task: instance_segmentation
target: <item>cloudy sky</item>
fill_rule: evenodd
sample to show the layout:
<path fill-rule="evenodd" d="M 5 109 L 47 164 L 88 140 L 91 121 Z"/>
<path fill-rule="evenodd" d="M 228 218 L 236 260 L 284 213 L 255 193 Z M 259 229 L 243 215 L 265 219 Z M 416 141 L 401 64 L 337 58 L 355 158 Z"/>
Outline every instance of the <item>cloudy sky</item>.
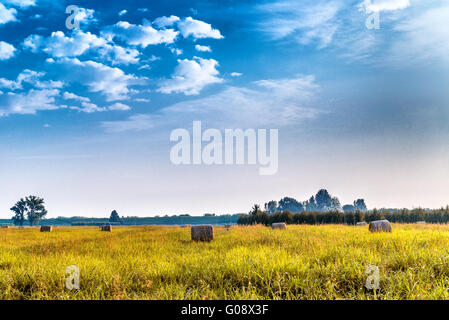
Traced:
<path fill-rule="evenodd" d="M 288 196 L 304 201 L 320 188 L 326 188 L 345 205 L 362 196 L 370 207 L 439 207 L 449 203 L 449 3 L 444 0 L 364 0 L 198 1 L 100 1 L 26 0 L 0 0 L 0 218 L 11 217 L 9 209 L 18 198 L 32 194 L 45 198 L 50 216 L 107 216 L 113 208 L 126 216 L 247 212 L 253 204 Z M 255 165 L 225 166 L 175 166 L 170 161 L 170 132 L 177 128 L 191 129 L 193 120 L 201 120 L 204 128 L 279 128 L 279 170 L 274 176 L 261 176 Z M 65 10 L 71 4 L 79 7 L 74 21 Z M 379 18 L 378 29 L 374 24 L 376 14 Z"/>

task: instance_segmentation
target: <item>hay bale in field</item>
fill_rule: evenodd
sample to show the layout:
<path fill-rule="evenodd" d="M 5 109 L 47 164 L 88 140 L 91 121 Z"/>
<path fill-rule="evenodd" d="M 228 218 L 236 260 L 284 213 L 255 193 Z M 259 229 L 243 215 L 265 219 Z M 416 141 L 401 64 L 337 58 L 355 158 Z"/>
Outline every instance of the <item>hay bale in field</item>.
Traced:
<path fill-rule="evenodd" d="M 286 229 L 286 223 L 272 223 L 272 226 L 271 224 L 272 229 Z"/>
<path fill-rule="evenodd" d="M 112 226 L 110 225 L 104 225 L 100 227 L 101 229 L 101 231 L 112 232 Z"/>
<path fill-rule="evenodd" d="M 44 225 L 40 227 L 40 232 L 51 232 L 53 231 L 53 227 L 52 226 L 48 226 Z"/>
<path fill-rule="evenodd" d="M 191 227 L 191 239 L 195 241 L 209 241 L 213 240 L 214 236 L 214 232 L 213 227 L 212 225 L 197 225 Z"/>
<path fill-rule="evenodd" d="M 357 221 L 356 226 L 364 226 L 368 224 L 364 221 L 362 222 L 358 222 Z"/>
<path fill-rule="evenodd" d="M 10 228 L 10 226 L 6 226 L 8 225 L 4 226 L 1 226 L 2 229 L 6 229 Z"/>
<path fill-rule="evenodd" d="M 426 224 L 426 221 L 417 221 L 416 224 Z"/>
<path fill-rule="evenodd" d="M 387 220 L 380 220 L 376 221 L 371 221 L 369 225 L 369 231 L 374 232 L 392 232 L 391 223 Z"/>

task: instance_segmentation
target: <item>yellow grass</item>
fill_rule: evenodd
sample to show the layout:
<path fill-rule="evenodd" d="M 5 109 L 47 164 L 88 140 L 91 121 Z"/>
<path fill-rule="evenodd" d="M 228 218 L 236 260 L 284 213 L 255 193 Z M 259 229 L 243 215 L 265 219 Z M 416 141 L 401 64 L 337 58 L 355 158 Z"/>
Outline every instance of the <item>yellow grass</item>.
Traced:
<path fill-rule="evenodd" d="M 402 225 L 394 224 L 392 233 L 368 233 L 368 226 L 359 227 L 335 225 L 319 226 L 288 226 L 286 230 L 274 230 L 264 226 L 221 228 L 215 228 L 215 238 L 211 243 L 190 242 L 190 228 L 168 227 L 117 227 L 110 233 L 100 232 L 99 228 L 57 227 L 50 233 L 41 233 L 38 228 L 19 228 L 0 229 L 0 299 L 449 299 L 449 225 Z M 374 293 L 364 287 L 367 276 L 364 271 L 370 264 L 380 268 L 380 290 Z M 69 291 L 65 288 L 66 268 L 71 265 L 77 265 L 81 274 L 80 290 Z"/>

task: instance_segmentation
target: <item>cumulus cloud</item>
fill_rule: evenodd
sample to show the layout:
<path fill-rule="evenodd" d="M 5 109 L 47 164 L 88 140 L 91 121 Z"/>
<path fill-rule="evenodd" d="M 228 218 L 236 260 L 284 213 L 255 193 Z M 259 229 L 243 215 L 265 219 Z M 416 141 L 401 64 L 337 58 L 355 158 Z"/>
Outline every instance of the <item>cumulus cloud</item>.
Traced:
<path fill-rule="evenodd" d="M 55 71 L 58 71 L 58 75 L 65 81 L 72 83 L 80 83 L 87 86 L 90 92 L 98 92 L 105 95 L 107 101 L 119 100 L 123 100 L 128 98 L 131 91 L 129 87 L 133 85 L 142 85 L 146 83 L 146 78 L 136 77 L 135 75 L 125 74 L 124 71 L 116 67 L 110 67 L 94 61 L 81 61 L 76 58 L 63 58 L 53 62 Z"/>
<path fill-rule="evenodd" d="M 1 2 L 15 6 L 17 6 L 22 8 L 26 8 L 31 6 L 35 6 L 36 4 L 36 0 L 4 0 Z"/>
<path fill-rule="evenodd" d="M 18 75 L 16 80 L 9 80 L 4 78 L 0 78 L 0 88 L 6 88 L 10 90 L 16 90 L 23 89 L 23 84 L 26 83 L 30 84 L 33 88 L 44 89 L 51 89 L 62 88 L 64 85 L 64 83 L 60 81 L 52 81 L 54 80 L 44 81 L 40 79 L 47 74 L 44 72 L 38 72 L 27 69 L 25 69 Z"/>
<path fill-rule="evenodd" d="M 66 107 L 64 106 L 59 106 L 55 104 L 55 97 L 59 95 L 59 90 L 55 89 L 50 89 L 36 90 L 32 89 L 25 93 L 15 93 L 9 92 L 9 93 L 0 95 L 0 115 L 3 116 L 11 114 L 34 114 L 40 110 L 54 110 Z"/>
<path fill-rule="evenodd" d="M 200 52 L 212 52 L 212 51 L 210 47 L 211 46 L 196 45 L 195 44 L 195 49 Z"/>
<path fill-rule="evenodd" d="M 181 33 L 184 38 L 191 36 L 196 39 L 205 38 L 210 38 L 219 39 L 223 38 L 223 37 L 218 29 L 213 29 L 211 25 L 205 22 L 198 20 L 194 19 L 191 17 L 187 17 L 177 23 L 179 29 Z"/>
<path fill-rule="evenodd" d="M 68 37 L 61 31 L 52 32 L 51 36 L 47 38 L 37 35 L 31 35 L 26 38 L 23 43 L 24 47 L 34 52 L 41 50 L 54 57 L 72 57 L 81 55 L 91 48 L 95 48 L 107 45 L 106 40 L 88 32 L 86 33 L 80 30 L 76 30 L 71 37 Z"/>
<path fill-rule="evenodd" d="M 111 41 L 116 38 L 121 40 L 130 45 L 139 46 L 145 48 L 149 45 L 163 44 L 170 44 L 174 42 L 178 34 L 178 32 L 171 29 L 167 29 L 157 30 L 152 27 L 148 21 L 144 20 L 144 25 L 137 25 L 131 24 L 125 21 L 120 21 L 114 25 L 103 28 L 102 34 L 107 40 Z"/>
<path fill-rule="evenodd" d="M 215 68 L 218 66 L 218 62 L 213 59 L 203 59 L 198 57 L 194 57 L 194 60 L 182 59 L 184 60 L 178 60 L 178 64 L 171 78 L 163 81 L 158 88 L 158 92 L 169 94 L 173 92 L 178 93 L 183 93 L 186 95 L 196 95 L 207 85 L 215 83 L 220 83 L 224 80 L 218 77 L 219 71 Z"/>
<path fill-rule="evenodd" d="M 172 15 L 170 17 L 164 16 L 156 18 L 153 22 L 153 24 L 157 26 L 159 28 L 164 28 L 169 27 L 174 25 L 174 23 L 180 20 L 180 18 L 176 16 Z"/>
<path fill-rule="evenodd" d="M 0 60 L 6 60 L 12 58 L 14 55 L 16 50 L 14 46 L 6 42 L 2 41 L 0 41 Z"/>
<path fill-rule="evenodd" d="M 74 19 L 80 23 L 80 27 L 86 27 L 90 25 L 92 23 L 97 21 L 97 20 L 94 16 L 95 12 L 96 11 L 92 9 L 88 9 L 80 7 L 78 8 L 78 12 L 75 16 Z"/>
<path fill-rule="evenodd" d="M 0 1 L 0 25 L 5 24 L 11 22 L 17 21 L 16 14 L 17 14 L 17 10 L 13 8 L 7 9 Z"/>
<path fill-rule="evenodd" d="M 116 111 L 126 111 L 131 110 L 131 107 L 125 104 L 121 103 L 116 103 L 108 107 L 109 110 Z"/>
<path fill-rule="evenodd" d="M 233 77 L 238 77 L 242 76 L 242 73 L 236 72 L 232 72 L 230 75 Z"/>
<path fill-rule="evenodd" d="M 38 35 L 31 35 L 26 38 L 23 43 L 24 48 L 31 50 L 33 52 L 42 51 L 53 57 L 77 57 L 89 52 L 97 53 L 100 57 L 112 62 L 112 64 L 123 64 L 125 65 L 138 63 L 140 53 L 138 50 L 130 48 L 124 48 L 120 46 L 108 43 L 106 39 L 97 36 L 89 32 L 85 32 L 81 30 L 75 30 L 71 36 L 67 36 L 61 31 L 53 32 L 50 37 L 46 38 Z"/>
<path fill-rule="evenodd" d="M 103 107 L 99 107 L 95 104 L 90 102 L 83 102 L 85 101 L 81 102 L 81 107 L 72 106 L 70 109 L 79 111 L 80 112 L 91 113 L 98 112 L 102 112 L 107 111 L 107 109 Z"/>
<path fill-rule="evenodd" d="M 118 15 L 121 16 L 125 15 L 127 12 L 127 10 L 123 10 L 119 12 Z"/>
<path fill-rule="evenodd" d="M 90 102 L 90 99 L 86 97 L 79 96 L 73 93 L 69 92 L 64 92 L 63 95 L 63 99 L 68 100 L 74 100 L 82 102 Z"/>

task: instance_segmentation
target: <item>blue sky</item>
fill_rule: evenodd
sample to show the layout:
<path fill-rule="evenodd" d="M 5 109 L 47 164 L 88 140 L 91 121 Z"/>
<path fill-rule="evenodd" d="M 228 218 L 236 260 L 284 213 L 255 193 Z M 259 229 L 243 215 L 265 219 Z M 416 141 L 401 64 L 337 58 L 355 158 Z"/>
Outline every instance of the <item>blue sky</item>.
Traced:
<path fill-rule="evenodd" d="M 0 163 L 1 167 L 0 218 L 11 216 L 8 210 L 19 197 L 35 194 L 45 198 L 51 216 L 106 216 L 114 208 L 122 215 L 190 214 L 246 212 L 252 205 L 289 195 L 303 201 L 323 186 L 345 203 L 364 197 L 369 207 L 437 207 L 448 204 L 449 170 L 448 136 L 449 66 L 449 3 L 440 0 L 304 1 L 108 1 L 100 1 L 0 0 Z M 178 128 L 190 129 L 194 120 L 200 120 L 208 128 L 279 128 L 279 170 L 275 176 L 259 176 L 255 166 L 173 166 L 169 159 L 171 130 Z M 79 29 L 69 30 L 66 26 L 67 5 L 78 5 Z M 365 24 L 367 17 L 379 13 L 379 29 L 368 29 Z"/>

